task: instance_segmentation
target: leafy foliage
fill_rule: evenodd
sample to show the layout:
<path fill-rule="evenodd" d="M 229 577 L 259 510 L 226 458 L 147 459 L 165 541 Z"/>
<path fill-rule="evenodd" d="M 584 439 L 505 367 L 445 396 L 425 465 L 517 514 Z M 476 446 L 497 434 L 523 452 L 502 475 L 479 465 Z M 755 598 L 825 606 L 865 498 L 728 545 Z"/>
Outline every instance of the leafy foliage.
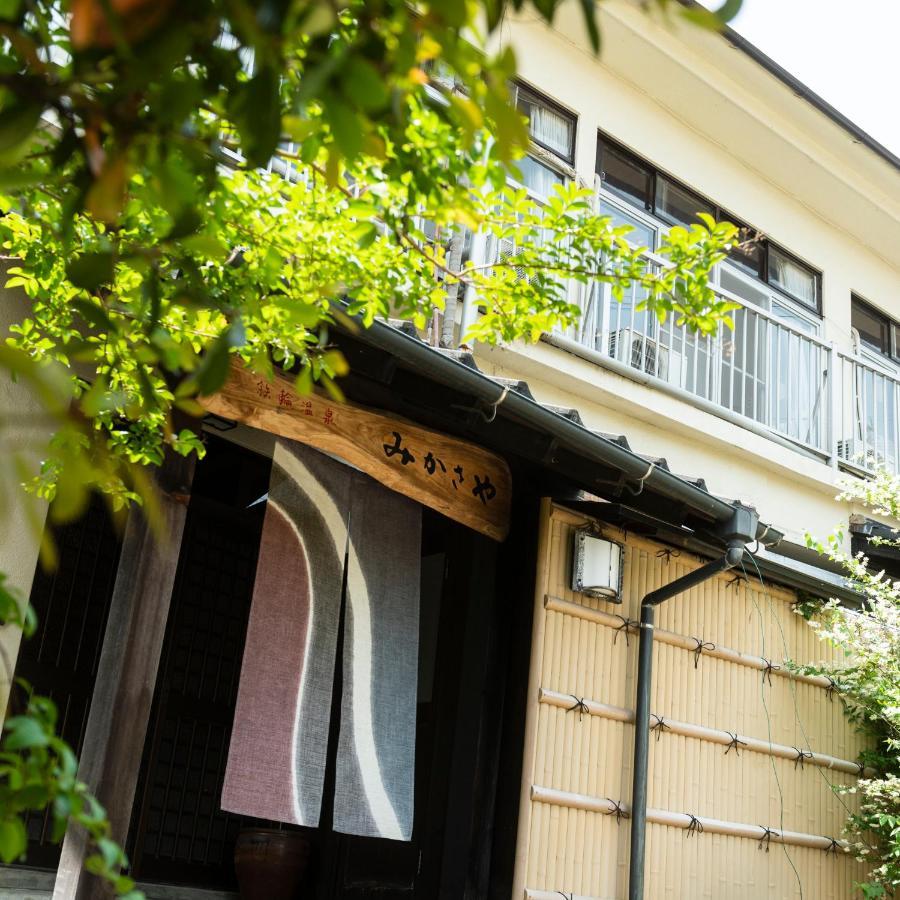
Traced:
<path fill-rule="evenodd" d="M 0 861 L 6 865 L 25 857 L 27 846 L 26 818 L 28 814 L 43 816 L 48 810 L 51 824 L 51 840 L 60 841 L 70 822 L 84 828 L 88 835 L 91 851 L 84 861 L 87 870 L 106 880 L 117 894 L 130 900 L 139 900 L 143 895 L 134 889 L 134 881 L 123 874 L 129 863 L 122 849 L 110 837 L 110 830 L 105 811 L 77 776 L 78 763 L 72 749 L 57 733 L 57 709 L 49 698 L 35 694 L 26 682 L 18 680 L 14 698 L 25 697 L 24 710 L 5 719 L 0 747 Z M 33 634 L 35 622 L 33 609 L 19 600 L 5 585 L 5 577 L 0 573 L 0 624 L 19 626 L 26 638 Z"/>
<path fill-rule="evenodd" d="M 845 665 L 822 670 L 834 679 L 850 717 L 875 738 L 876 748 L 864 755 L 864 762 L 876 769 L 876 778 L 862 779 L 850 792 L 859 793 L 859 812 L 850 816 L 846 829 L 858 857 L 873 866 L 867 882 L 858 886 L 865 898 L 893 897 L 900 886 L 900 583 L 889 580 L 883 571 L 872 571 L 864 554 L 850 555 L 843 549 L 843 535 L 837 532 L 824 542 L 808 538 L 809 544 L 843 566 L 865 597 L 865 608 L 856 611 L 832 601 L 823 605 L 810 620 L 821 636 L 843 650 L 848 659 Z M 881 515 L 897 519 L 900 511 L 900 477 L 883 472 L 871 480 L 847 482 L 841 498 L 859 502 Z M 883 539 L 881 543 L 900 547 L 900 539 Z"/>
<path fill-rule="evenodd" d="M 203 452 L 194 431 L 174 425 L 173 412 L 200 415 L 195 396 L 214 392 L 224 380 L 232 353 L 267 375 L 274 365 L 296 370 L 301 391 L 319 381 L 332 391 L 346 364 L 329 345 L 329 324 L 348 313 L 365 323 L 389 314 L 425 324 L 451 287 L 471 289 L 487 310 L 468 336 L 484 340 L 536 339 L 543 331 L 572 322 L 580 312 L 567 295 L 567 281 L 611 280 L 617 297 L 635 281 L 646 287 L 647 307 L 707 332 L 729 307 L 710 290 L 708 272 L 736 237 L 732 226 L 707 220 L 689 230 L 673 228 L 663 252 L 671 265 L 651 268 L 609 220 L 593 212 L 589 191 L 570 184 L 540 204 L 508 184 L 528 140 L 524 121 L 508 100 L 516 60 L 508 47 L 491 56 L 478 44 L 475 6 L 451 0 L 414 10 L 401 0 L 370 4 L 207 2 L 186 4 L 85 0 L 70 5 L 36 0 L 8 3 L 0 13 L 0 40 L 6 54 L 0 77 L 0 161 L 8 167 L 0 186 L 0 239 L 9 264 L 7 286 L 22 288 L 31 301 L 29 316 L 16 327 L 6 362 L 56 396 L 54 436 L 30 487 L 53 503 L 52 516 L 61 521 L 79 514 L 91 489 L 101 489 L 118 508 L 150 494 L 140 467 L 160 462 L 164 452 Z M 450 262 L 446 249 L 453 236 L 476 231 L 516 245 L 516 259 Z M 507 3 L 493 0 L 482 7 L 490 30 L 502 17 Z M 594 4 L 584 4 L 588 33 L 597 41 Z M 540 1 L 533 7 L 550 22 L 558 3 Z"/>
<path fill-rule="evenodd" d="M 70 822 L 87 830 L 92 850 L 83 863 L 88 871 L 106 880 L 118 895 L 134 900 L 144 896 L 135 890 L 133 880 L 123 874 L 129 863 L 120 846 L 110 838 L 106 813 L 84 784 L 77 779 L 77 759 L 68 744 L 56 734 L 57 710 L 50 699 L 31 694 L 24 713 L 6 719 L 0 753 L 0 858 L 5 865 L 26 856 L 27 838 L 24 817 L 28 813 L 43 815 L 45 808 L 51 812 L 51 840 L 60 841 Z M 19 688 L 29 693 L 28 685 L 20 681 Z"/>
<path fill-rule="evenodd" d="M 516 71 L 513 50 L 486 51 L 487 39 L 508 12 L 530 11 L 551 23 L 561 0 L 442 0 L 413 6 L 402 0 L 337 4 L 316 0 L 4 0 L 0 8 L 0 230 L 7 286 L 23 290 L 30 308 L 0 352 L 0 368 L 27 383 L 42 405 L 41 430 L 0 475 L 50 501 L 53 522 L 79 516 L 91 490 L 100 490 L 115 510 L 143 501 L 152 522 L 154 497 L 145 470 L 169 453 L 203 453 L 197 427 L 178 420 L 202 414 L 196 398 L 221 386 L 234 354 L 265 375 L 277 366 L 294 371 L 301 392 L 319 383 L 337 395 L 346 364 L 328 340 L 334 322 L 370 324 L 376 316 L 402 316 L 422 325 L 463 287 L 486 309 L 469 336 L 488 341 L 531 339 L 578 316 L 566 285 L 608 280 L 617 298 L 634 283 L 644 288 L 647 308 L 708 333 L 727 308 L 709 288 L 709 271 L 736 238 L 732 226 L 707 219 L 689 230 L 674 228 L 661 252 L 667 263 L 649 265 L 624 234 L 594 212 L 589 191 L 571 184 L 539 204 L 509 182 L 529 141 L 524 121 L 510 102 L 508 86 Z M 68 817 L 87 827 L 99 851 L 88 864 L 126 893 L 132 885 L 117 874 L 125 859 L 108 837 L 101 810 L 75 779 L 74 757 L 54 732 L 56 714 L 48 700 L 32 696 L 25 712 L 7 722 L 3 759 L 0 855 L 14 859 L 23 849 L 22 813 L 49 803 L 60 829 Z M 474 232 L 516 246 L 515 257 L 478 262 L 447 249 Z M 717 14 L 656 0 L 646 6 L 714 26 L 736 13 L 741 0 L 727 0 Z M 586 32 L 595 50 L 601 45 L 595 2 L 581 2 Z M 0 588 L 0 620 L 27 624 Z M 12 430 L 21 425 L 11 415 L 0 428 Z M 35 452 L 41 460 L 39 472 L 28 469 Z"/>

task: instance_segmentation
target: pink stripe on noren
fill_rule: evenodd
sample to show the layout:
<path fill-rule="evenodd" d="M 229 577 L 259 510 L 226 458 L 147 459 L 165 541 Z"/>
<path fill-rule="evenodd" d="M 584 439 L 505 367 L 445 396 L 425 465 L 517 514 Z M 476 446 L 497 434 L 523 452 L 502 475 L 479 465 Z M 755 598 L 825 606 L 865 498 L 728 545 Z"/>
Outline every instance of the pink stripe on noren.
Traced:
<path fill-rule="evenodd" d="M 305 554 L 291 523 L 275 503 L 270 502 L 266 510 L 231 741 L 221 800 L 221 809 L 245 815 L 287 822 L 297 822 L 292 793 L 296 785 L 292 762 L 293 715 L 301 685 L 306 647 L 310 594 Z"/>

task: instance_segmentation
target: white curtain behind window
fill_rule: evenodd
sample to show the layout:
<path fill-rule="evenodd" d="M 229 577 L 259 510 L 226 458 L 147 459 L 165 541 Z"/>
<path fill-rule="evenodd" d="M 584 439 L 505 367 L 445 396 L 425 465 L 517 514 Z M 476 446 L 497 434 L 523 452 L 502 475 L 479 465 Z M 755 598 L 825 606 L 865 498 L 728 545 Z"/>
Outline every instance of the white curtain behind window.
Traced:
<path fill-rule="evenodd" d="M 809 271 L 773 250 L 770 253 L 770 281 L 804 303 L 815 308 L 817 304 L 815 276 Z"/>
<path fill-rule="evenodd" d="M 565 159 L 571 159 L 573 136 L 573 122 L 550 108 L 531 103 L 529 108 L 530 131 L 533 138 Z"/>

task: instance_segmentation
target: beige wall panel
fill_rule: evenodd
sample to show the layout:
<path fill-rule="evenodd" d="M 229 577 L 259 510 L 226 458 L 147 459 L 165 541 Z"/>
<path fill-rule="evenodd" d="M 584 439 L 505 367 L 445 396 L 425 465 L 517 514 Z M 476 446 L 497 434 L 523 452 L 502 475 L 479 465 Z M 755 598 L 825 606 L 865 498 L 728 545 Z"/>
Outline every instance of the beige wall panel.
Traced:
<path fill-rule="evenodd" d="M 646 897 L 656 900 L 699 900 L 704 897 L 714 900 L 789 900 L 799 897 L 798 880 L 790 864 L 797 868 L 804 898 L 818 900 L 843 900 L 852 896 L 850 885 L 863 874 L 862 867 L 846 855 L 837 857 L 820 850 L 772 844 L 768 854 L 753 840 L 723 835 L 701 834 L 687 839 L 684 830 L 650 824 L 648 831 Z"/>
<path fill-rule="evenodd" d="M 744 751 L 738 756 L 719 745 L 678 735 L 662 734 L 659 740 L 651 739 L 649 770 L 649 807 L 736 822 L 781 827 L 781 796 L 783 797 L 784 827 L 794 831 L 840 837 L 847 810 L 832 793 L 831 784 L 846 786 L 855 784 L 855 777 L 806 764 L 802 769 L 790 761 L 759 753 Z M 624 786 L 624 798 L 629 800 L 631 787 L 630 781 Z M 849 807 L 851 798 L 841 798 Z M 619 725 L 630 732 L 631 726 Z"/>
<path fill-rule="evenodd" d="M 526 890 L 563 891 L 590 898 L 623 898 L 627 885 L 628 825 L 613 815 L 528 800 L 533 786 L 630 804 L 633 725 L 581 711 L 576 705 L 580 697 L 632 710 L 638 637 L 615 628 L 545 607 L 537 596 L 529 720 L 523 780 L 523 808 L 515 897 L 523 897 Z M 856 776 L 741 748 L 739 754 L 706 740 L 663 732 L 651 740 L 649 807 L 813 835 L 838 836 L 854 798 L 836 796 L 831 785 L 852 786 Z M 830 699 L 823 688 L 773 673 L 770 679 L 757 669 L 702 654 L 698 659 L 689 651 L 656 641 L 652 710 L 665 717 L 855 761 L 864 742 L 844 716 L 839 698 Z M 729 898 L 796 897 L 796 878 L 787 856 L 798 869 L 805 897 L 848 899 L 861 870 L 848 856 L 773 843 L 768 854 L 752 839 L 710 834 L 691 836 L 683 829 L 653 824 L 648 827 L 648 897 L 684 900 L 702 897 Z M 773 586 L 761 587 L 726 574 L 664 604 L 658 612 L 658 627 L 780 663 L 787 657 L 802 663 L 833 658 L 833 653 L 792 609 L 793 594 Z M 687 553 L 668 556 L 660 545 L 608 529 L 607 537 L 625 541 L 622 605 L 578 595 L 570 589 L 572 535 L 585 519 L 555 507 L 546 525 L 545 572 L 539 572 L 538 591 L 595 610 L 636 619 L 642 596 L 701 564 Z M 539 688 L 572 696 L 572 710 L 536 701 Z"/>

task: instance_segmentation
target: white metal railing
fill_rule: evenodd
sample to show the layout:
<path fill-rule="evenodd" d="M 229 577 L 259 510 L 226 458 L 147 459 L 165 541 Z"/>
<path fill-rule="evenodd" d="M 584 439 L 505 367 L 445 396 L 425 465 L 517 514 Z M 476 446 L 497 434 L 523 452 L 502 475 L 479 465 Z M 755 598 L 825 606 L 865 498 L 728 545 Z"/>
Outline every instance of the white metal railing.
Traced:
<path fill-rule="evenodd" d="M 591 284 L 581 291 L 582 316 L 578 324 L 561 334 L 595 354 L 642 373 L 683 395 L 715 406 L 806 449 L 838 466 L 869 474 L 880 468 L 900 473 L 900 376 L 856 355 L 849 354 L 725 290 L 716 287 L 716 293 L 740 306 L 727 315 L 732 327 L 721 321 L 713 335 L 701 335 L 676 325 L 670 315 L 662 324 L 650 311 L 637 309 L 647 292 L 636 286 L 629 288 L 620 304 L 611 298 L 608 285 Z"/>
<path fill-rule="evenodd" d="M 822 456 L 831 456 L 829 422 L 829 361 L 832 349 L 822 340 L 724 290 L 716 288 L 717 294 L 739 305 L 722 320 L 712 335 L 701 335 L 678 325 L 670 314 L 662 324 L 651 311 L 638 309 L 648 292 L 636 284 L 627 289 L 621 303 L 611 298 L 608 285 L 590 284 L 581 290 L 582 317 L 578 324 L 563 334 L 594 352 L 664 382 L 689 398 L 697 398 L 759 425 Z"/>
<path fill-rule="evenodd" d="M 898 428 L 900 421 L 900 378 L 876 365 L 851 355 L 835 351 L 836 382 L 837 388 L 834 400 L 835 443 L 834 452 L 837 462 L 868 473 L 881 468 L 894 472 L 900 471 L 900 444 Z"/>

